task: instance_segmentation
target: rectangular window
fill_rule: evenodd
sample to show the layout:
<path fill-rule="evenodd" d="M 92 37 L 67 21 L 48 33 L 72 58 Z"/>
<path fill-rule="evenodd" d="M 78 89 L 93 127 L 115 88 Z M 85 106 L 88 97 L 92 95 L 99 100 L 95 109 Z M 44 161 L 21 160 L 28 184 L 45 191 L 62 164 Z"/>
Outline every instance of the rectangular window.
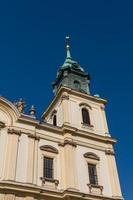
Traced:
<path fill-rule="evenodd" d="M 52 179 L 53 177 L 53 159 L 54 158 L 44 157 L 44 163 L 43 176 L 44 178 L 48 178 Z"/>
<path fill-rule="evenodd" d="M 88 170 L 89 174 L 90 184 L 97 185 L 98 185 L 97 173 L 96 169 L 96 165 L 92 164 L 88 164 Z"/>

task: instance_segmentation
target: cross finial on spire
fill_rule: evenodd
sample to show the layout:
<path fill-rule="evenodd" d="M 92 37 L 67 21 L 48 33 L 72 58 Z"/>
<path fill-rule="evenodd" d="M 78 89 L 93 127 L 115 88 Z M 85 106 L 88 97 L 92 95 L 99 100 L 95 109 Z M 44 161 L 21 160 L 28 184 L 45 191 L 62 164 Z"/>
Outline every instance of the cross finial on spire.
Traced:
<path fill-rule="evenodd" d="M 66 58 L 67 58 L 71 59 L 70 46 L 70 37 L 68 36 L 66 36 L 66 46 L 67 54 Z"/>

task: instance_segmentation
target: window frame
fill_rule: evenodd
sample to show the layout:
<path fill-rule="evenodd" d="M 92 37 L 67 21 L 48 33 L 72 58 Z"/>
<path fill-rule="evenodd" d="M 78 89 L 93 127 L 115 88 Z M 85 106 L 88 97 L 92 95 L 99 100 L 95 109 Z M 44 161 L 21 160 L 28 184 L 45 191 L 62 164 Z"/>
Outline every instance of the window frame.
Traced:
<path fill-rule="evenodd" d="M 100 170 L 100 157 L 96 154 L 93 152 L 86 152 L 85 154 L 84 152 L 84 156 L 83 154 L 86 164 L 86 171 L 88 175 L 89 186 L 90 185 L 97 186 L 101 185 Z M 97 180 L 98 184 L 97 185 L 93 184 L 90 183 L 90 180 L 88 168 L 89 163 L 91 165 L 95 165 L 96 166 Z M 88 186 L 88 183 L 87 184 Z"/>
<path fill-rule="evenodd" d="M 81 124 L 83 128 L 88 128 L 92 130 L 93 130 L 94 126 L 93 124 L 94 122 L 92 110 L 92 108 L 89 104 L 81 102 L 79 105 L 80 109 L 80 114 Z M 83 108 L 87 110 L 89 115 L 90 124 L 87 124 L 83 122 L 82 111 Z"/>
<path fill-rule="evenodd" d="M 82 123 L 85 125 L 90 126 L 91 125 L 90 116 L 89 110 L 87 108 L 83 107 L 84 108 L 81 108 L 82 119 Z"/>
<path fill-rule="evenodd" d="M 96 185 L 97 186 L 99 182 L 98 180 L 97 169 L 96 164 L 88 163 L 88 171 L 89 179 L 89 183 L 92 185 Z M 92 170 L 92 168 L 94 172 L 89 171 Z M 92 173 L 94 174 L 91 174 Z"/>
<path fill-rule="evenodd" d="M 54 158 L 49 157 L 44 155 L 43 158 L 43 178 L 48 179 L 54 179 Z M 50 171 L 52 171 L 52 172 L 52 174 L 49 173 L 51 173 L 51 172 L 48 171 L 48 169 L 48 167 L 45 167 L 45 159 L 47 159 L 48 161 L 48 159 L 52 161 L 52 169 L 49 169 Z M 45 175 L 45 172 L 47 174 L 48 172 L 50 175 L 51 176 L 49 176 Z"/>
<path fill-rule="evenodd" d="M 47 181 L 52 181 L 53 179 L 53 181 L 57 179 L 57 156 L 59 152 L 58 153 L 58 148 L 57 150 L 54 146 L 48 145 L 44 145 L 40 146 L 41 159 L 40 168 L 40 179 L 47 179 Z M 50 158 L 53 159 L 53 177 L 49 179 L 49 178 L 44 177 L 44 157 Z"/>

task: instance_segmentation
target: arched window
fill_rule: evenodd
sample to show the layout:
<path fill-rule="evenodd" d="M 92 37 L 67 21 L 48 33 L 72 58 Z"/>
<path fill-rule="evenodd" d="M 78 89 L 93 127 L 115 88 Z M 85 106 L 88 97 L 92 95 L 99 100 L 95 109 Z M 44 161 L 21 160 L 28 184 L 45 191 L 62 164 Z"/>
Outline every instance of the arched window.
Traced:
<path fill-rule="evenodd" d="M 79 90 L 81 87 L 80 82 L 76 80 L 74 82 L 75 89 Z"/>
<path fill-rule="evenodd" d="M 90 124 L 90 118 L 88 110 L 86 108 L 82 108 L 82 116 L 83 124 L 91 125 Z"/>
<path fill-rule="evenodd" d="M 57 126 L 57 118 L 55 114 L 53 117 L 53 125 L 56 126 Z"/>

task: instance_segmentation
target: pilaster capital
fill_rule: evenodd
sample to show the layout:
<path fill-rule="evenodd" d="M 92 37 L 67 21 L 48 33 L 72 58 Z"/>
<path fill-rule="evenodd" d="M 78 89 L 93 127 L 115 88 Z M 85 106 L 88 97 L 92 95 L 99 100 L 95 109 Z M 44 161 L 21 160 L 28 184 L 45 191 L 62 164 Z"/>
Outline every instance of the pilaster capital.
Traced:
<path fill-rule="evenodd" d="M 100 106 L 101 110 L 105 110 L 105 107 L 106 106 L 102 105 Z"/>
<path fill-rule="evenodd" d="M 105 105 L 102 105 L 100 106 L 101 110 L 105 110 Z"/>
<path fill-rule="evenodd" d="M 1 121 L 0 122 L 0 129 L 4 128 L 5 127 L 5 123 Z"/>
<path fill-rule="evenodd" d="M 69 96 L 67 92 L 63 92 L 62 97 L 61 95 L 61 100 L 69 100 Z"/>
<path fill-rule="evenodd" d="M 29 138 L 32 138 L 36 140 L 40 140 L 40 137 L 36 135 L 34 135 L 30 133 L 28 135 Z"/>
<path fill-rule="evenodd" d="M 105 151 L 106 156 L 107 155 L 115 155 L 115 152 L 113 150 L 107 149 Z"/>
<path fill-rule="evenodd" d="M 8 134 L 12 134 L 19 135 L 20 136 L 22 132 L 19 130 L 12 129 L 8 129 Z"/>
<path fill-rule="evenodd" d="M 63 140 L 65 141 L 61 143 L 61 142 L 57 145 L 64 147 L 66 145 L 70 145 L 76 147 L 77 146 L 76 142 L 75 142 L 71 140 Z"/>

